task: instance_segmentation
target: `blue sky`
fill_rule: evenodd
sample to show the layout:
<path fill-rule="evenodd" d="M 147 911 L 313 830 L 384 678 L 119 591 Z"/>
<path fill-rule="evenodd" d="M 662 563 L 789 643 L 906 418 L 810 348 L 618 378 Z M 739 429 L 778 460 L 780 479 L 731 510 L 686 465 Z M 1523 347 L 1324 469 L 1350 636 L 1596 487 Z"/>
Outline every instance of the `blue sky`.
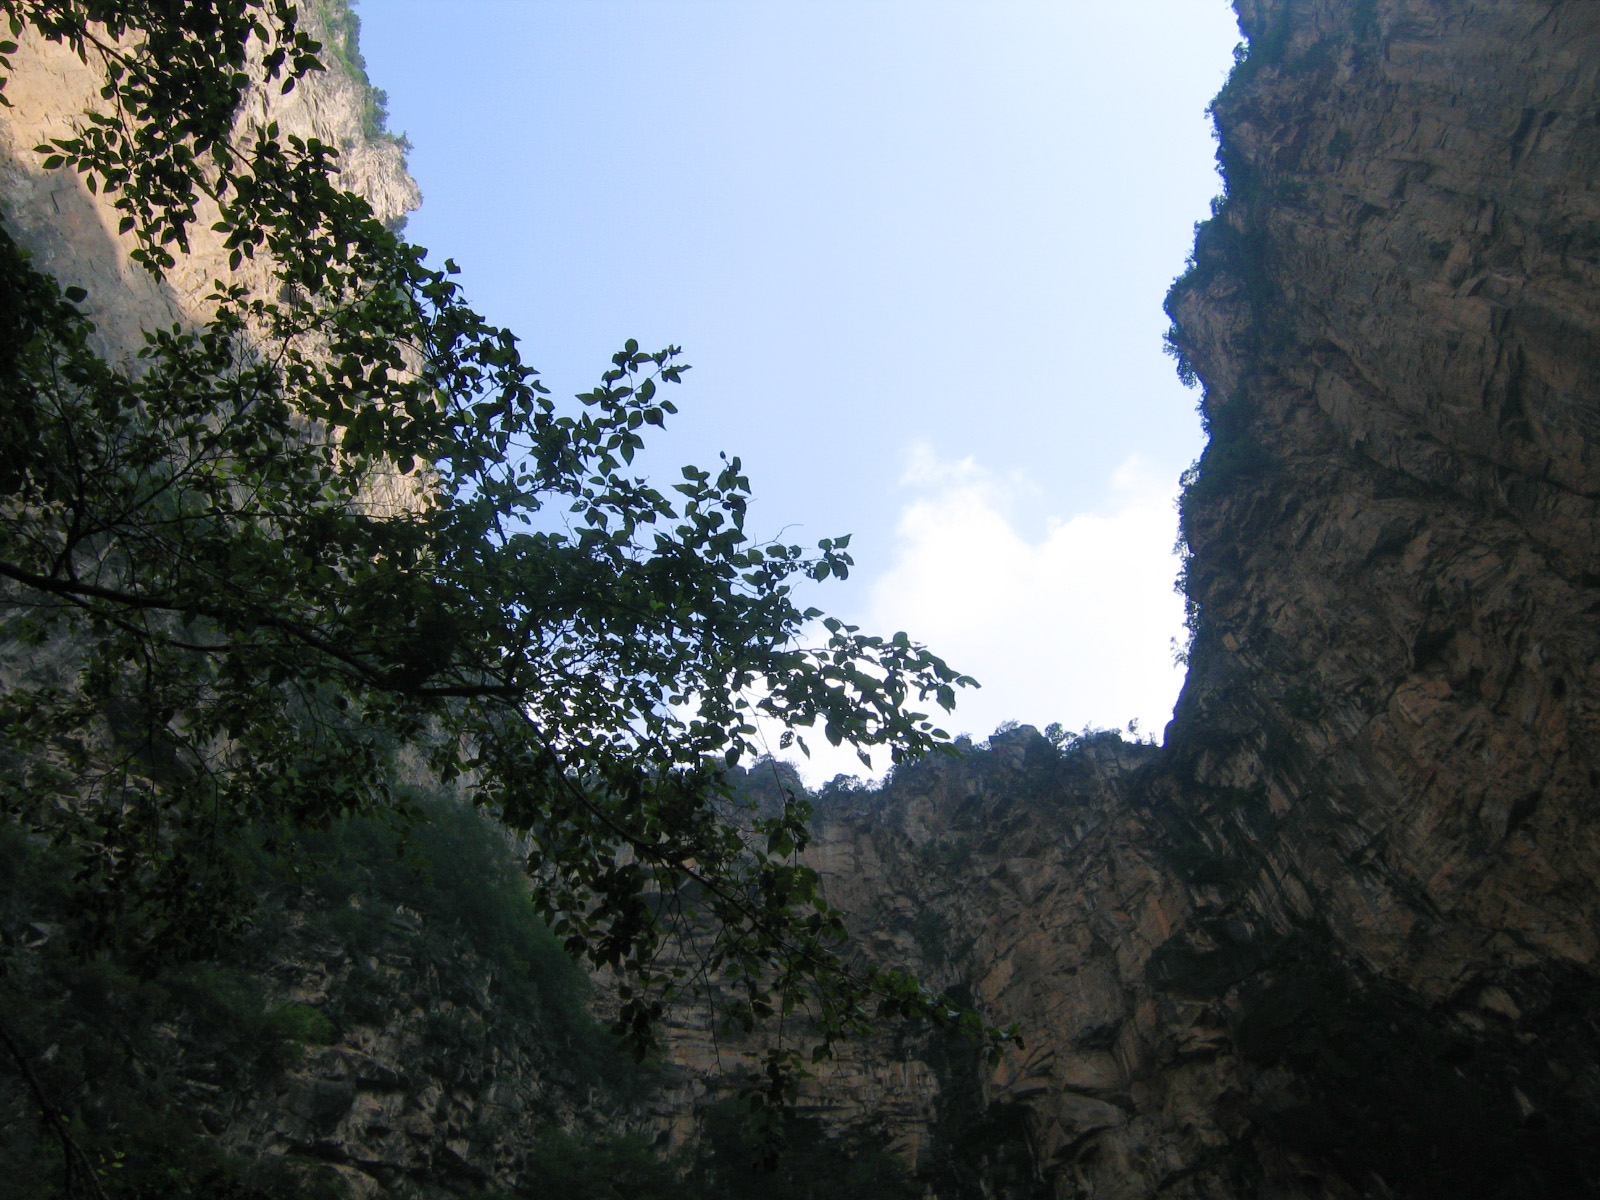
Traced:
<path fill-rule="evenodd" d="M 742 456 L 755 489 L 754 532 L 807 542 L 849 531 L 858 567 L 850 582 L 819 588 L 815 603 L 879 633 L 903 628 L 982 681 L 947 724 L 983 737 L 1002 719 L 1161 728 L 1182 680 L 1169 651 L 1182 611 L 1172 590 L 1175 480 L 1201 448 L 1194 403 L 1161 351 L 1161 300 L 1218 185 L 1205 104 L 1221 85 L 1239 34 L 1225 0 L 1141 0 L 1137 2 L 660 0 L 362 0 L 363 47 L 372 79 L 390 95 L 391 128 L 407 133 L 424 201 L 407 234 L 460 264 L 470 299 L 491 318 L 513 328 L 557 395 L 586 390 L 624 339 L 682 346 L 693 369 L 673 398 L 683 412 L 646 460 L 663 477 L 726 452 Z M 831 758 L 812 773 L 851 767 Z"/>

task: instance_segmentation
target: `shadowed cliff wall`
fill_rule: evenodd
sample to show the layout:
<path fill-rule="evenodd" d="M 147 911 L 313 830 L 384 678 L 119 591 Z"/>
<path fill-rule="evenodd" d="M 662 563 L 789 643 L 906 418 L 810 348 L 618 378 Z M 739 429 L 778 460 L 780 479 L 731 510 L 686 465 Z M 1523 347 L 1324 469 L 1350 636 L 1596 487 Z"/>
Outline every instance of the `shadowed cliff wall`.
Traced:
<path fill-rule="evenodd" d="M 994 1019 L 1019 1021 L 1028 1045 L 986 1081 L 991 1099 L 1025 1104 L 1037 1174 L 1059 1196 L 1571 1196 L 1600 1189 L 1600 774 L 1600 523 L 1600 7 L 1543 0 L 1241 0 L 1248 49 L 1215 106 L 1227 191 L 1169 300 L 1180 364 L 1202 382 L 1209 443 L 1182 501 L 1194 635 L 1189 677 L 1162 753 L 1105 781 L 1086 809 L 1018 778 L 974 786 L 960 766 L 926 786 L 897 778 L 874 808 L 830 826 L 820 856 L 864 929 L 893 928 L 896 909 L 938 913 L 967 949 L 956 968 Z M 930 869 L 925 850 L 968 827 L 982 834 L 958 870 Z M 1050 748 L 1022 732 L 994 752 L 1041 756 Z"/>

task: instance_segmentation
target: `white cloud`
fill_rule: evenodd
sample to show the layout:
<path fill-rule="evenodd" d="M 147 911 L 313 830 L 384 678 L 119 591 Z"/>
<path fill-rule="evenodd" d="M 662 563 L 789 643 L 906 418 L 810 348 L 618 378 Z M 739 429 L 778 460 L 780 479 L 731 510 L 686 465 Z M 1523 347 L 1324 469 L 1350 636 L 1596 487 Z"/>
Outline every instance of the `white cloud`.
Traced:
<path fill-rule="evenodd" d="M 900 515 L 895 561 L 873 584 L 862 625 L 875 632 L 906 631 L 984 686 L 962 692 L 958 709 L 940 722 L 952 732 L 968 732 L 980 740 L 1009 718 L 1042 727 L 1056 720 L 1071 729 L 1138 722 L 1141 733 L 1161 734 L 1184 677 L 1172 658 L 1171 639 L 1182 638 L 1182 599 L 1173 591 L 1176 481 L 1160 478 L 1135 455 L 1112 472 L 1105 501 L 1093 511 L 1051 519 L 1037 541 L 1019 534 L 1011 514 L 1039 496 L 1026 480 L 999 478 L 972 460 L 942 461 L 926 445 L 914 447 L 902 483 L 914 493 Z M 813 781 L 862 770 L 848 755 L 820 753 L 813 746 L 813 759 L 801 767 Z"/>

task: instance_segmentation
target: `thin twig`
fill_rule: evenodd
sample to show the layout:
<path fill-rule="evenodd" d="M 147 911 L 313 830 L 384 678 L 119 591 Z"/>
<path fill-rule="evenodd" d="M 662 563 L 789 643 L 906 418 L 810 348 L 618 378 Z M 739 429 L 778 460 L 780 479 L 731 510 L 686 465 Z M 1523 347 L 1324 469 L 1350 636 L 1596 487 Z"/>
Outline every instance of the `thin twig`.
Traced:
<path fill-rule="evenodd" d="M 42 1120 L 61 1144 L 63 1153 L 63 1185 L 66 1196 L 71 1197 L 78 1193 L 74 1185 L 74 1162 L 78 1163 L 98 1200 L 106 1200 L 106 1196 L 93 1165 L 87 1155 L 71 1136 L 59 1111 L 50 1101 L 22 1050 L 2 1021 L 0 1021 L 0 1036 L 39 1108 Z"/>

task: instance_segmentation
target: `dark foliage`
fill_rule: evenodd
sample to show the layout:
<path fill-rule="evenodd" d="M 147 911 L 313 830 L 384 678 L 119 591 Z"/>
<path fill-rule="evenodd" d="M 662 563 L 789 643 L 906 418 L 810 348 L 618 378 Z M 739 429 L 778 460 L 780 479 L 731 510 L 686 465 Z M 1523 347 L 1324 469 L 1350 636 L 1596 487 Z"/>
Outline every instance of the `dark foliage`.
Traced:
<path fill-rule="evenodd" d="M 967 680 L 903 634 L 874 638 L 830 618 L 820 646 L 801 640 L 817 613 L 793 602 L 793 581 L 846 575 L 848 537 L 801 546 L 756 543 L 743 531 L 749 485 L 736 458 L 659 491 L 629 469 L 646 431 L 676 411 L 662 391 L 685 371 L 675 347 L 648 354 L 629 340 L 592 391 L 561 407 L 520 357 L 515 338 L 466 307 L 456 283 L 334 182 L 338 148 L 237 117 L 248 87 L 293 88 L 324 52 L 284 0 L 204 0 L 178 5 L 102 0 L 3 0 L 0 13 L 104 69 L 103 107 L 38 148 L 44 168 L 66 167 L 112 201 L 138 261 L 159 277 L 187 253 L 199 210 L 210 203 L 232 269 L 254 262 L 271 280 L 253 287 L 249 271 L 218 283 L 193 327 L 150 330 L 133 366 L 103 357 L 76 290 L 63 293 L 10 242 L 0 243 L 8 336 L 0 356 L 0 440 L 7 448 L 0 520 L 0 638 L 9 684 L 1 703 L 0 815 L 12 830 L 61 850 L 76 919 L 65 937 L 79 961 L 113 960 L 142 979 L 229 952 L 251 920 L 256 900 L 239 861 L 255 830 L 319 830 L 351 816 L 405 811 L 408 786 L 460 787 L 519 835 L 537 906 L 568 952 L 631 975 L 618 1026 L 642 1054 L 679 977 L 655 966 L 662 938 L 690 906 L 709 930 L 706 969 L 734 975 L 747 1021 L 810 1004 L 823 1042 L 886 1013 L 976 1025 L 904 975 L 846 968 L 842 925 L 797 857 L 809 834 L 803 797 L 757 813 L 730 795 L 724 772 L 756 752 L 758 718 L 861 747 L 886 745 L 898 761 L 943 745 L 946 737 L 917 705 L 950 703 Z M 771 1080 L 778 1100 L 801 1056 L 786 1047 Z"/>
<path fill-rule="evenodd" d="M 410 1065 L 435 1077 L 452 1078 L 451 1060 L 463 1055 L 486 1061 L 490 1047 L 522 1047 L 555 1075 L 621 1098 L 650 1086 L 651 1078 L 586 1011 L 587 981 L 535 914 L 515 850 L 504 832 L 468 808 L 447 800 L 418 800 L 405 831 L 371 818 L 348 818 L 314 833 L 255 829 L 235 863 L 261 899 L 254 922 L 223 957 L 139 970 L 112 951 L 86 959 L 74 949 L 74 926 L 87 919 L 72 904 L 70 850 L 49 850 L 9 829 L 0 837 L 0 1006 L 4 1029 L 40 1093 L 32 1096 L 13 1059 L 0 1074 L 0 1105 L 8 1135 L 0 1139 L 0 1170 L 29 1196 L 92 1195 L 91 1173 L 107 1197 L 295 1196 L 316 1194 L 315 1163 L 224 1152 L 210 1136 L 274 1093 L 287 1070 L 362 1024 L 397 1029 L 422 985 L 457 1013 L 417 1031 L 426 1056 Z M 276 1002 L 275 973 L 297 960 L 321 963 L 331 982 L 316 1004 Z M 63 1172 L 63 1143 L 38 1122 L 41 1096 L 70 1133 L 72 1152 L 84 1159 L 74 1181 Z M 375 973 L 360 963 L 397 956 L 409 965 L 401 975 Z"/>

